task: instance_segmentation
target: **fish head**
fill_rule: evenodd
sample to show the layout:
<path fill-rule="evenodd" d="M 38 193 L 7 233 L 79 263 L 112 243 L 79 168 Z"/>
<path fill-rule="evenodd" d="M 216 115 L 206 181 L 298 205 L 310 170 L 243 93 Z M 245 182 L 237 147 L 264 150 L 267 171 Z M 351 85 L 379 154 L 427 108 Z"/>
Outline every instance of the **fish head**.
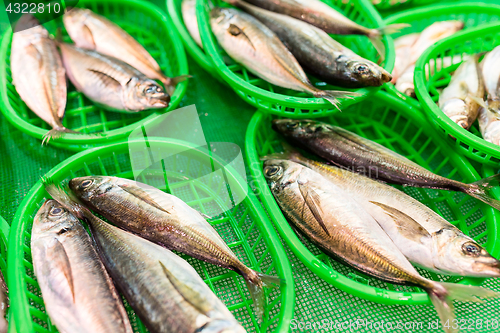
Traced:
<path fill-rule="evenodd" d="M 449 116 L 451 120 L 466 130 L 470 127 L 469 123 L 467 105 L 463 100 L 458 98 L 454 98 L 447 101 L 443 104 L 442 109 L 443 113 Z"/>
<path fill-rule="evenodd" d="M 86 176 L 84 177 L 80 177 L 74 178 L 69 181 L 69 187 L 78 198 L 84 202 L 91 202 L 95 198 L 100 196 L 110 191 L 110 188 L 114 188 L 114 183 L 112 182 L 110 177 L 100 176 Z"/>
<path fill-rule="evenodd" d="M 50 199 L 45 202 L 39 210 L 36 215 L 33 222 L 33 235 L 56 234 L 59 236 L 71 230 L 76 223 L 80 223 L 78 219 L 71 214 L 71 213 L 55 200 Z"/>
<path fill-rule="evenodd" d="M 359 82 L 366 86 L 380 86 L 383 84 L 392 80 L 392 75 L 383 68 L 372 62 L 364 59 L 356 59 L 354 60 L 348 60 L 345 64 L 344 69 L 345 67 L 346 74 L 352 78 L 354 82 Z"/>
<path fill-rule="evenodd" d="M 276 193 L 282 190 L 289 185 L 295 183 L 301 171 L 304 167 L 297 163 L 288 160 L 276 159 L 269 159 L 264 162 L 263 169 L 263 173 L 268 183 L 272 192 Z"/>
<path fill-rule="evenodd" d="M 213 33 L 220 39 L 233 39 L 239 36 L 238 35 L 239 30 L 236 27 L 238 16 L 236 10 L 231 8 L 216 7 L 211 10 L 210 15 L 210 22 Z"/>
<path fill-rule="evenodd" d="M 459 234 L 451 230 L 447 230 L 448 235 L 442 238 L 440 242 L 440 247 L 435 265 L 438 270 L 446 272 L 461 272 L 461 275 L 479 277 L 500 277 L 500 261 L 491 256 L 486 250 L 472 239 L 464 235 Z"/>
<path fill-rule="evenodd" d="M 131 80 L 126 99 L 126 107 L 130 110 L 136 110 L 155 109 L 168 107 L 170 100 L 170 95 L 156 81 L 149 79 L 144 80 L 138 80 L 135 82 Z"/>
<path fill-rule="evenodd" d="M 319 133 L 326 131 L 330 131 L 328 125 L 323 123 L 310 120 L 279 119 L 275 119 L 272 123 L 272 128 L 286 137 L 291 139 L 298 140 L 302 140 L 310 138 Z"/>
<path fill-rule="evenodd" d="M 23 14 L 16 23 L 14 30 L 14 33 L 31 37 L 48 37 L 49 35 L 48 31 L 42 26 L 36 17 L 31 14 Z"/>

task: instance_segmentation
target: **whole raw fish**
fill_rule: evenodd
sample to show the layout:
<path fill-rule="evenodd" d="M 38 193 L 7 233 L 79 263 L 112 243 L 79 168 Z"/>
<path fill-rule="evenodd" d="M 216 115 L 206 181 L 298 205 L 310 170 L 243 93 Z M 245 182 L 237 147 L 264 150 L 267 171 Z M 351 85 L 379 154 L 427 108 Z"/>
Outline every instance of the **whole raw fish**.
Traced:
<path fill-rule="evenodd" d="M 405 71 L 409 64 L 410 59 L 411 55 L 411 47 L 416 41 L 420 35 L 420 33 L 411 33 L 394 39 L 395 53 L 395 62 L 394 67 L 392 73 L 392 79 L 391 81 L 394 85 L 400 77 Z"/>
<path fill-rule="evenodd" d="M 203 47 L 200 35 L 199 30 L 196 14 L 196 0 L 183 0 L 181 5 L 181 9 L 183 21 L 189 33 L 198 46 L 203 49 Z"/>

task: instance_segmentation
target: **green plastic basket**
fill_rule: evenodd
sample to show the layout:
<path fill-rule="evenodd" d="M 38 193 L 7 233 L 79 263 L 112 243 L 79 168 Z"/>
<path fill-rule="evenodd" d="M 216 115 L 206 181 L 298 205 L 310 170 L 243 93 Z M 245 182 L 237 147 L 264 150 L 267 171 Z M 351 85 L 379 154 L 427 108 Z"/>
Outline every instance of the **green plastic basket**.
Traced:
<path fill-rule="evenodd" d="M 432 4 L 437 2 L 434 0 L 377 0 L 372 2 L 376 9 L 380 11 L 394 11 L 428 5 Z M 441 0 L 441 2 L 455 2 L 460 0 Z"/>
<path fill-rule="evenodd" d="M 198 272 L 249 332 L 265 332 L 269 331 L 286 332 L 293 313 L 295 299 L 290 265 L 282 246 L 270 222 L 253 193 L 248 190 L 248 195 L 238 204 L 221 214 L 212 217 L 210 222 L 229 246 L 245 264 L 259 271 L 278 276 L 286 282 L 278 289 L 266 289 L 268 302 L 265 312 L 267 316 L 259 327 L 253 313 L 250 296 L 243 279 L 236 273 L 192 258 L 184 257 Z M 134 150 L 134 160 L 148 162 L 149 158 L 167 150 L 185 152 L 178 158 L 174 158 L 168 163 L 156 163 L 157 167 L 148 169 L 146 173 L 142 173 L 140 180 L 146 175 L 149 184 L 156 179 L 166 183 L 169 191 L 182 199 L 192 207 L 208 215 L 219 207 L 224 210 L 225 206 L 221 201 L 219 195 L 226 189 L 222 182 L 215 183 L 200 177 L 226 166 L 225 176 L 234 197 L 241 196 L 249 187 L 233 169 L 222 160 L 211 155 L 209 151 L 185 142 L 171 139 L 160 139 L 148 138 L 147 144 L 151 149 Z M 48 196 L 39 180 L 26 196 L 15 215 L 10 238 L 9 263 L 9 281 L 12 304 L 12 310 L 15 314 L 17 331 L 25 333 L 38 332 L 56 332 L 45 310 L 40 290 L 34 275 L 30 247 L 30 234 L 34 215 Z M 125 142 L 92 149 L 76 154 L 58 165 L 45 175 L 57 183 L 79 176 L 90 175 L 107 175 L 133 179 L 129 148 L 136 144 L 141 147 L 145 147 L 145 141 Z M 126 306 L 136 333 L 147 331 L 130 308 Z M 190 179 L 187 175 L 192 173 L 200 176 Z M 203 164 L 208 158 L 211 168 Z"/>
<path fill-rule="evenodd" d="M 415 83 L 417 95 L 428 117 L 435 126 L 445 133 L 447 140 L 453 144 L 459 152 L 470 158 L 482 163 L 498 167 L 500 163 L 500 147 L 484 140 L 481 135 L 477 121 L 471 126 L 470 131 L 464 129 L 455 123 L 441 111 L 436 103 L 439 99 L 440 89 L 446 87 L 450 81 L 452 71 L 456 70 L 459 64 L 455 64 L 431 75 L 428 79 L 424 74 L 429 72 L 430 68 L 429 62 L 433 59 L 437 61 L 446 56 L 474 54 L 485 51 L 489 51 L 500 44 L 500 21 L 488 25 L 465 31 L 440 42 L 427 50 L 418 60 L 415 71 Z"/>
<path fill-rule="evenodd" d="M 183 21 L 181 9 L 182 0 L 167 0 L 167 9 L 170 16 L 174 25 L 182 40 L 187 51 L 194 60 L 205 70 L 211 74 L 215 77 L 220 79 L 220 77 L 216 71 L 213 64 L 209 58 L 205 53 L 202 48 L 198 46 L 189 33 Z"/>
<path fill-rule="evenodd" d="M 122 27 L 144 46 L 158 62 L 163 72 L 170 76 L 184 75 L 188 73 L 187 61 L 182 44 L 173 28 L 168 17 L 155 6 L 145 1 L 123 0 L 80 0 L 78 6 L 88 8 L 110 19 Z M 76 151 L 107 144 L 126 138 L 141 122 L 156 116 L 160 112 L 148 111 L 132 114 L 119 113 L 107 111 L 95 105 L 69 83 L 66 113 L 62 123 L 68 128 L 84 133 L 84 135 L 66 134 L 61 139 L 49 141 L 52 145 Z M 1 57 L 0 78 L 1 110 L 10 123 L 23 132 L 41 140 L 50 127 L 27 107 L 20 98 L 12 82 L 10 66 L 10 51 L 12 36 L 12 30 L 8 29 L 2 40 L 0 53 Z M 184 81 L 178 85 L 167 110 L 172 110 L 178 105 L 186 91 L 188 81 Z M 51 33 L 55 33 L 57 27 L 63 27 L 61 17 L 44 25 Z M 71 40 L 63 28 L 63 38 L 67 43 Z M 89 135 L 93 133 L 103 133 L 98 135 Z"/>
<path fill-rule="evenodd" d="M 7 260 L 8 240 L 10 227 L 3 217 L 0 216 L 0 270 L 7 284 Z M 9 307 L 6 312 L 7 321 L 12 322 L 12 317 L 9 317 Z M 13 330 L 9 330 L 9 332 L 13 332 Z"/>
<path fill-rule="evenodd" d="M 398 23 L 407 23 L 412 25 L 410 27 L 403 29 L 399 32 L 392 35 L 395 38 L 412 33 L 420 32 L 433 23 L 438 21 L 451 20 L 462 20 L 465 24 L 464 29 L 473 27 L 490 22 L 500 20 L 500 5 L 477 3 L 452 3 L 450 4 L 440 4 L 428 6 L 420 8 L 407 10 L 387 17 L 384 21 L 386 25 Z M 416 99 L 409 97 L 398 91 L 392 83 L 386 83 L 383 88 L 392 95 L 403 99 L 412 107 L 417 108 L 421 108 L 420 104 Z"/>
<path fill-rule="evenodd" d="M 208 0 L 197 0 L 197 15 L 200 32 L 205 52 L 213 62 L 217 71 L 222 77 L 234 90 L 244 100 L 264 112 L 294 118 L 308 118 L 328 115 L 338 111 L 332 104 L 320 98 L 311 98 L 308 94 L 275 86 L 253 75 L 240 65 L 233 62 L 228 65 L 223 60 L 229 58 L 218 44 L 215 37 L 211 32 L 209 20 L 209 11 Z M 349 2 L 340 0 L 321 0 L 339 10 L 349 18 L 362 25 L 373 28 L 382 26 L 382 20 L 379 14 L 367 0 L 354 0 Z M 344 36 L 337 35 L 335 39 L 362 56 L 375 62 L 379 61 L 379 56 L 367 37 L 354 35 Z M 382 64 L 384 68 L 390 72 L 394 63 L 394 49 L 391 37 L 384 37 L 383 41 L 386 49 L 385 60 Z M 353 90 L 362 95 L 351 99 L 342 99 L 341 108 L 357 103 L 381 88 L 372 87 Z M 347 89 L 332 86 L 311 77 L 311 82 L 319 86 L 324 90 L 338 89 L 345 90 Z M 216 0 L 215 5 L 229 6 L 220 0 Z"/>
<path fill-rule="evenodd" d="M 275 225 L 282 237 L 294 253 L 309 269 L 327 282 L 344 291 L 361 298 L 380 303 L 413 305 L 430 303 L 428 296 L 419 288 L 389 284 L 361 273 L 332 259 L 307 240 L 297 235 L 286 220 L 268 187 L 262 172 L 262 163 L 259 158 L 282 150 L 280 137 L 271 128 L 271 120 L 275 117 L 261 113 L 256 113 L 249 125 L 246 135 L 246 155 L 250 165 L 254 166 L 251 171 L 255 179 L 261 201 L 269 212 Z M 378 92 L 373 98 L 348 108 L 342 113 L 322 119 L 327 122 L 344 128 L 381 144 L 405 156 L 419 164 L 445 177 L 472 183 L 480 177 L 467 160 L 461 157 L 448 145 L 444 143 L 441 135 L 428 127 L 424 117 L 414 112 L 402 101 L 384 92 Z M 470 236 L 485 246 L 492 255 L 500 256 L 500 245 L 497 241 L 499 231 L 497 225 L 500 218 L 500 212 L 464 194 L 448 191 L 424 189 L 409 187 L 397 187 L 430 207 Z M 481 284 L 482 279 L 443 276 L 417 269 L 426 277 L 436 280 L 466 284 Z"/>

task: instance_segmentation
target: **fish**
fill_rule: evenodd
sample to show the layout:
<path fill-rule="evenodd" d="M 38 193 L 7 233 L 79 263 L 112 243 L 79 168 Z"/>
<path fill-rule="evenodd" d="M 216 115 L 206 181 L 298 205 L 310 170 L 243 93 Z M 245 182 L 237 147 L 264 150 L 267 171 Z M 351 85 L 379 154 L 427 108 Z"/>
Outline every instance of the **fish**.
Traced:
<path fill-rule="evenodd" d="M 313 170 L 292 161 L 271 159 L 264 162 L 263 172 L 273 195 L 286 218 L 303 234 L 329 255 L 363 273 L 387 282 L 397 284 L 418 286 L 427 292 L 440 317 L 443 324 L 454 319 L 452 300 L 481 302 L 480 297 L 488 298 L 499 297 L 500 293 L 484 288 L 432 281 L 421 276 L 401 252 L 372 216 L 358 203 L 343 190 Z M 447 332 L 454 332 L 453 327 L 448 326 Z"/>
<path fill-rule="evenodd" d="M 281 283 L 279 278 L 265 275 L 248 267 L 239 260 L 214 229 L 199 212 L 190 207 L 177 197 L 150 186 L 130 180 L 116 177 L 98 176 L 87 176 L 70 179 L 69 186 L 78 199 L 87 207 L 106 218 L 115 225 L 169 249 L 177 251 L 221 267 L 233 270 L 243 276 L 252 296 L 257 317 L 262 317 L 265 300 L 263 286 L 272 287 Z"/>
<path fill-rule="evenodd" d="M 496 145 L 500 145 L 500 111 L 489 108 L 480 107 L 479 111 L 478 122 L 481 134 L 484 140 L 485 140 Z"/>
<path fill-rule="evenodd" d="M 330 102 L 339 110 L 340 101 L 336 98 L 359 96 L 359 94 L 353 92 L 320 90 L 311 84 L 304 71 L 295 58 L 274 33 L 262 23 L 252 16 L 236 9 L 215 7 L 211 10 L 210 17 L 211 28 L 219 43 L 229 56 L 244 66 L 255 75 L 277 86 L 308 93 L 318 98 L 323 98 Z"/>
<path fill-rule="evenodd" d="M 420 33 L 411 33 L 394 39 L 395 53 L 395 60 L 394 67 L 392 72 L 392 76 L 391 83 L 395 84 L 399 79 L 400 77 L 405 71 L 409 65 L 411 54 L 411 46 L 416 42 L 420 35 Z"/>
<path fill-rule="evenodd" d="M 285 152 L 265 157 L 265 159 L 284 159 L 301 164 L 318 173 L 343 190 L 351 197 L 355 199 L 373 217 L 410 262 L 433 272 L 446 275 L 476 277 L 500 277 L 500 261 L 489 254 L 487 250 L 431 209 L 417 200 L 398 189 L 365 176 L 318 161 L 307 158 L 296 150 L 288 148 Z"/>
<path fill-rule="evenodd" d="M 60 43 L 59 45 L 68 77 L 78 91 L 82 92 L 95 103 L 113 111 L 126 112 L 137 112 L 149 109 L 167 108 L 171 98 L 158 83 L 124 62 L 97 52 L 76 47 L 70 44 Z"/>
<path fill-rule="evenodd" d="M 249 4 L 243 1 L 238 0 L 233 3 L 255 17 L 273 31 L 296 58 L 301 66 L 307 71 L 326 82 L 340 86 L 353 88 L 354 87 L 379 86 L 390 81 L 391 75 L 382 67 L 358 55 L 332 38 L 324 31 L 306 22 L 285 15 L 272 12 Z"/>
<path fill-rule="evenodd" d="M 482 201 L 496 209 L 500 209 L 500 201 L 491 197 L 488 192 L 491 187 L 498 184 L 500 178 L 499 174 L 468 184 L 440 176 L 430 171 L 401 155 L 379 144 L 339 127 L 317 121 L 309 120 L 275 119 L 272 124 L 273 129 L 284 136 L 289 142 L 314 154 L 338 166 L 348 168 L 354 172 L 363 173 L 377 180 L 400 185 L 462 192 Z"/>
<path fill-rule="evenodd" d="M 481 63 L 482 77 L 483 75 L 485 89 L 487 96 L 487 107 L 495 111 L 500 110 L 500 87 L 499 83 L 500 75 L 500 46 L 497 46 L 491 51 L 487 53 Z"/>
<path fill-rule="evenodd" d="M 10 60 L 13 83 L 20 97 L 32 111 L 52 128 L 43 136 L 42 145 L 47 143 L 52 139 L 58 139 L 66 133 L 79 133 L 64 127 L 61 121 L 65 113 L 67 98 L 67 88 L 64 68 L 55 41 L 50 38 L 48 32 L 32 14 L 23 14 L 16 24 L 16 31 L 13 35 Z"/>
<path fill-rule="evenodd" d="M 190 35 L 199 47 L 203 50 L 203 47 L 200 34 L 196 14 L 196 0 L 183 0 L 181 5 L 181 9 L 183 21 Z"/>
<path fill-rule="evenodd" d="M 117 286 L 146 327 L 150 332 L 161 333 L 190 333 L 197 332 L 204 333 L 227 332 L 242 333 L 246 332 L 230 312 L 205 283 L 193 267 L 184 260 L 169 250 L 140 237 L 109 224 L 92 214 L 89 210 L 73 199 L 62 189 L 50 184 L 47 189 L 51 195 L 61 202 L 64 207 L 83 220 L 89 225 L 93 239 L 105 265 Z"/>
<path fill-rule="evenodd" d="M 482 76 L 478 61 L 478 57 L 474 56 L 463 62 L 454 73 L 448 86 L 443 90 L 439 96 L 438 104 L 443 113 L 449 117 L 454 122 L 465 129 L 469 129 L 474 121 L 477 119 L 480 105 L 477 101 L 482 99 L 484 95 L 484 85 Z"/>
<path fill-rule="evenodd" d="M 3 274 L 0 270 L 0 333 L 7 333 L 8 331 L 8 323 L 5 317 L 9 305 L 8 288 Z"/>
<path fill-rule="evenodd" d="M 47 312 L 60 333 L 100 332 L 133 333 L 126 311 L 112 281 L 92 244 L 91 238 L 77 218 L 55 200 L 46 200 L 34 218 L 31 239 L 31 247 L 34 271 L 40 287 Z"/>
<path fill-rule="evenodd" d="M 64 25 L 69 35 L 77 47 L 96 51 L 102 54 L 116 58 L 126 63 L 135 68 L 148 77 L 148 78 L 161 81 L 170 95 L 173 95 L 175 87 L 178 83 L 188 79 L 189 75 L 180 76 L 175 78 L 168 77 L 162 72 L 158 63 L 141 44 L 118 25 L 106 18 L 93 12 L 89 9 L 79 8 L 74 7 L 63 15 L 63 19 Z"/>
<path fill-rule="evenodd" d="M 394 33 L 408 26 L 408 24 L 395 24 L 374 29 L 364 27 L 351 20 L 332 7 L 318 0 L 276 0 L 272 1 L 266 0 L 245 0 L 251 4 L 277 13 L 284 14 L 309 23 L 330 34 L 351 35 L 366 35 L 371 41 L 382 58 L 385 54 L 385 48 L 381 36 Z M 230 3 L 234 0 L 223 0 Z"/>

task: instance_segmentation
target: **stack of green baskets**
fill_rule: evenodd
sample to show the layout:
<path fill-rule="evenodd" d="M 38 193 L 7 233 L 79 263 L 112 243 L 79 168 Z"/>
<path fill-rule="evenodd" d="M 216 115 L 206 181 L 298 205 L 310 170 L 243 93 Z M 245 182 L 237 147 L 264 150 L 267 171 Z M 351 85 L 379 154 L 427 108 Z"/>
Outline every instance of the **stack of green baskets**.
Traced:
<path fill-rule="evenodd" d="M 182 43 L 172 26 L 169 18 L 155 6 L 145 1 L 123 0 L 80 0 L 77 6 L 89 8 L 95 12 L 108 18 L 122 27 L 144 46 L 158 62 L 163 72 L 171 77 L 188 74 L 187 62 Z M 158 112 L 146 111 L 130 114 L 111 112 L 95 105 L 71 85 L 69 85 L 66 112 L 63 122 L 65 127 L 83 133 L 83 135 L 73 134 L 65 134 L 61 139 L 49 141 L 52 145 L 72 150 L 78 150 L 108 144 L 124 139 L 140 124 L 157 116 Z M 0 51 L 1 58 L 0 77 L 1 110 L 5 116 L 15 127 L 31 136 L 42 139 L 50 127 L 27 107 L 17 93 L 12 81 L 10 65 L 10 50 L 13 30 L 9 29 L 3 36 Z M 186 91 L 188 80 L 179 84 L 171 100 L 168 110 L 176 108 Z M 44 25 L 51 33 L 55 33 L 58 27 L 63 27 L 61 17 Z M 63 28 L 63 39 L 67 42 L 72 42 Z"/>
<path fill-rule="evenodd" d="M 387 17 L 384 21 L 385 24 L 406 23 L 410 24 L 411 26 L 402 30 L 397 33 L 392 35 L 393 39 L 411 33 L 420 32 L 434 22 L 449 20 L 462 20 L 465 24 L 464 29 L 466 29 L 488 23 L 494 21 L 500 20 L 500 6 L 492 4 L 470 3 L 453 3 L 451 4 L 441 4 L 428 6 L 420 8 L 407 10 Z M 385 86 L 385 90 L 394 96 L 400 97 L 413 107 L 420 108 L 420 103 L 416 100 L 396 90 L 393 84 L 387 83 Z"/>
<path fill-rule="evenodd" d="M 432 123 L 446 135 L 448 141 L 452 143 L 459 152 L 476 161 L 498 168 L 500 164 L 500 147 L 483 140 L 476 121 L 469 131 L 457 125 L 440 110 L 436 103 L 438 101 L 441 89 L 447 86 L 450 81 L 451 73 L 457 68 L 459 64 L 448 67 L 429 75 L 431 67 L 430 62 L 435 60 L 437 64 L 445 56 L 461 55 L 461 56 L 490 51 L 500 44 L 500 22 L 497 18 L 497 22 L 459 33 L 434 45 L 425 52 L 418 60 L 415 72 L 415 81 L 416 93 Z"/>
<path fill-rule="evenodd" d="M 246 183 L 236 171 L 209 151 L 185 142 L 171 139 L 160 139 L 148 138 L 148 149 L 135 149 L 134 161 L 149 161 L 150 156 L 159 156 L 166 151 L 183 151 L 182 155 L 167 162 L 154 164 L 138 180 L 150 184 L 157 182 L 167 184 L 165 189 L 199 211 L 212 216 L 210 222 L 222 238 L 246 265 L 264 273 L 279 276 L 284 282 L 279 289 L 266 289 L 268 301 L 262 323 L 254 316 L 251 299 L 244 281 L 237 273 L 192 258 L 184 257 L 198 272 L 215 294 L 222 299 L 238 320 L 249 332 L 266 331 L 286 332 L 293 313 L 295 298 L 290 264 L 275 232 L 264 211 Z M 30 248 L 30 232 L 35 214 L 48 197 L 40 180 L 28 193 L 17 211 L 12 224 L 9 253 L 9 284 L 12 303 L 11 312 L 15 313 L 17 332 L 29 333 L 38 332 L 57 332 L 47 314 L 34 272 Z M 75 155 L 53 168 L 46 176 L 58 183 L 74 177 L 89 175 L 106 175 L 135 179 L 129 149 L 135 145 L 143 148 L 146 142 L 139 140 L 90 149 Z M 224 182 L 202 176 L 225 167 L 226 182 L 232 187 L 221 186 Z M 146 332 L 145 328 L 136 315 L 127 304 L 127 310 L 135 332 Z M 221 194 L 229 190 L 232 198 L 245 198 L 230 208 L 221 199 Z"/>
<path fill-rule="evenodd" d="M 197 18 L 205 52 L 214 65 L 217 72 L 234 90 L 244 100 L 264 112 L 297 118 L 306 118 L 324 116 L 336 112 L 336 108 L 324 99 L 308 97 L 306 93 L 299 92 L 274 86 L 250 73 L 243 67 L 238 64 L 232 63 L 228 65 L 223 59 L 227 57 L 216 41 L 215 37 L 211 32 L 209 20 L 209 14 L 210 8 L 208 0 L 197 0 Z M 336 0 L 334 1 L 324 1 L 337 9 L 349 18 L 366 27 L 375 28 L 382 26 L 381 17 L 367 0 L 358 0 L 348 1 Z M 380 59 L 374 47 L 365 36 L 338 36 L 334 38 L 362 56 L 375 62 Z M 391 38 L 384 37 L 383 41 L 386 49 L 385 60 L 382 64 L 386 70 L 391 71 L 394 61 L 394 50 Z M 341 107 L 345 108 L 349 105 L 357 103 L 379 89 L 375 87 L 354 90 L 361 95 L 352 99 L 342 99 Z M 313 84 L 319 83 L 324 90 L 336 88 L 312 78 Z M 218 0 L 213 3 L 219 6 L 228 6 L 225 2 Z"/>
<path fill-rule="evenodd" d="M 420 165 L 442 176 L 465 182 L 472 182 L 481 178 L 469 162 L 458 154 L 444 141 L 442 136 L 428 127 L 425 117 L 415 112 L 401 100 L 384 92 L 379 92 L 372 98 L 347 108 L 341 113 L 320 120 L 339 126 L 385 146 L 399 153 Z M 299 238 L 283 215 L 267 185 L 261 168 L 252 168 L 251 172 L 256 179 L 261 199 L 283 239 L 298 258 L 312 271 L 327 282 L 349 293 L 367 300 L 387 304 L 399 304 L 412 305 L 430 303 L 427 294 L 415 287 L 393 285 L 365 275 L 333 259 L 307 240 Z M 407 187 L 397 187 L 409 195 L 422 202 L 459 228 L 466 234 L 485 246 L 492 255 L 496 256 L 500 255 L 500 246 L 497 225 L 500 221 L 500 212 L 482 203 L 463 194 L 447 191 Z M 246 136 L 246 155 L 250 165 L 263 165 L 259 158 L 282 150 L 282 138 L 271 129 L 271 122 L 275 117 L 260 112 L 255 114 L 248 128 Z M 438 275 L 422 269 L 418 269 L 422 275 L 433 280 L 476 285 L 483 283 L 482 279 L 467 278 Z"/>

